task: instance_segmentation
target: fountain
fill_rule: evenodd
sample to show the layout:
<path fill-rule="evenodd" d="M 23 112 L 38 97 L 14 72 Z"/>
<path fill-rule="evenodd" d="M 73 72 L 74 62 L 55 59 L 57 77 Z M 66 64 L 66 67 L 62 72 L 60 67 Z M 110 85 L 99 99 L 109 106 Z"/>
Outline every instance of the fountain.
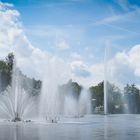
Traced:
<path fill-rule="evenodd" d="M 46 71 L 44 75 L 44 78 L 42 88 L 42 92 L 40 98 L 39 114 L 41 119 L 43 119 L 47 118 L 47 121 L 57 122 L 56 121 L 54 118 L 56 118 L 58 116 L 59 112 L 60 101 L 58 91 L 58 87 L 60 79 L 59 77 L 60 75 L 61 74 L 57 73 L 57 69 L 55 69 L 55 59 L 51 59 L 51 60 L 49 59 Z"/>
<path fill-rule="evenodd" d="M 17 112 L 13 120 L 12 121 L 14 122 L 21 121 L 21 118 Z"/>
<path fill-rule="evenodd" d="M 73 117 L 75 118 L 84 117 L 84 115 L 92 113 L 91 112 L 91 100 L 90 95 L 87 90 L 83 88 L 78 99 L 77 99 L 72 95 L 67 95 L 67 93 L 63 94 L 59 92 L 57 86 L 55 90 L 51 90 L 48 92 L 46 92 L 50 90 L 48 89 L 45 85 L 45 89 L 42 90 L 41 101 L 42 106 L 41 110 L 42 110 L 41 118 L 46 118 L 47 122 L 57 123 L 60 119 L 62 117 Z"/>
<path fill-rule="evenodd" d="M 107 73 L 108 64 L 107 66 L 108 62 L 108 47 L 109 46 L 105 47 L 105 51 L 104 62 L 104 114 L 107 114 L 108 113 L 107 106 L 107 77 L 108 71 Z"/>
<path fill-rule="evenodd" d="M 79 100 L 78 103 L 79 101 L 78 110 L 80 111 L 78 111 L 80 116 L 84 116 L 86 114 L 91 114 L 91 99 L 89 91 L 87 88 L 83 87 L 83 88 L 80 94 Z"/>
<path fill-rule="evenodd" d="M 14 122 L 25 120 L 24 115 L 29 112 L 33 104 L 33 97 L 30 96 L 24 88 L 23 86 L 22 88 L 22 77 L 21 73 L 15 65 L 14 66 L 12 74 L 12 80 L 11 84 L 7 86 L 6 90 L 2 91 L 0 95 L 0 115 L 4 115 L 4 118 L 8 117 L 9 119 L 10 120 Z"/>
<path fill-rule="evenodd" d="M 56 66 L 55 58 L 51 58 L 53 59 L 49 59 L 43 82 L 42 89 L 40 96 L 33 96 L 30 92 L 26 87 L 25 84 L 31 86 L 28 82 L 29 79 L 25 81 L 25 77 L 19 69 L 14 62 L 11 73 L 12 73 L 11 83 L 7 86 L 5 90 L 1 92 L 0 97 L 0 115 L 3 115 L 4 118 L 8 118 L 9 120 L 14 122 L 26 120 L 25 116 L 31 112 L 31 108 L 35 107 L 35 104 L 38 105 L 39 115 L 41 119 L 45 120 L 48 122 L 57 123 L 60 119 L 60 117 L 81 117 L 85 115 L 90 113 L 90 97 L 87 89 L 81 87 L 79 91 L 80 92 L 81 90 L 81 93 L 76 93 L 76 91 L 72 90 L 74 82 L 73 83 L 71 79 L 66 85 L 66 79 L 67 81 L 69 77 L 65 79 L 64 74 L 63 67 L 61 70 L 59 62 Z M 38 104 L 38 100 L 34 100 L 34 98 L 38 98 L 39 97 L 40 99 L 39 104 Z"/>
<path fill-rule="evenodd" d="M 48 61 L 48 63 L 43 82 L 42 91 L 40 98 L 40 104 L 39 108 L 40 112 L 40 117 L 41 119 L 45 119 L 45 117 L 48 122 L 57 122 L 59 121 L 61 117 L 80 117 L 85 115 L 86 114 L 90 113 L 90 97 L 88 92 L 84 87 L 79 97 L 75 97 L 76 93 L 73 93 L 73 91 L 69 89 L 61 90 L 59 89 L 65 88 L 61 85 L 64 85 L 68 79 L 70 77 L 68 77 L 65 79 L 62 78 L 65 72 L 62 67 L 62 69 L 60 68 L 61 64 L 57 64 L 56 66 L 55 59 L 53 58 L 49 58 Z M 71 79 L 68 83 L 69 85 L 73 83 L 72 82 Z"/>

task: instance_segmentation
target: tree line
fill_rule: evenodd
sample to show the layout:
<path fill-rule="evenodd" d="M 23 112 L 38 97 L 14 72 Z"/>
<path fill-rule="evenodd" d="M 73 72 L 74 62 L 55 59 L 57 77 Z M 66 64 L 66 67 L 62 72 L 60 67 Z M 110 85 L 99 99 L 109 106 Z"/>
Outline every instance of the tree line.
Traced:
<path fill-rule="evenodd" d="M 119 113 L 126 113 L 139 114 L 140 112 L 140 89 L 134 84 L 126 84 L 123 89 L 121 89 L 114 84 L 107 82 L 106 90 L 107 98 L 107 107 L 108 113 L 112 114 Z M 98 84 L 98 85 L 90 87 L 90 91 L 92 99 L 96 99 L 94 100 L 93 101 L 93 113 L 97 107 L 101 107 L 102 110 L 104 107 L 104 82 L 102 82 Z"/>

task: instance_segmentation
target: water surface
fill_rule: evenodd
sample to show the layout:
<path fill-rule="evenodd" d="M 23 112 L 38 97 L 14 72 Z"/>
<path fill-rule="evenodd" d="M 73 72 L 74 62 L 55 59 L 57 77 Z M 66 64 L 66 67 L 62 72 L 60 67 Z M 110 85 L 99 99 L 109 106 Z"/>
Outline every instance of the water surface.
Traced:
<path fill-rule="evenodd" d="M 55 124 L 56 123 L 50 124 L 52 123 L 40 122 L 20 123 L 4 122 L 0 121 L 0 140 L 140 140 L 140 115 L 106 115 L 108 116 L 100 115 L 93 115 L 91 116 L 87 116 L 83 118 L 77 119 L 79 118 L 62 118 L 60 122 Z"/>

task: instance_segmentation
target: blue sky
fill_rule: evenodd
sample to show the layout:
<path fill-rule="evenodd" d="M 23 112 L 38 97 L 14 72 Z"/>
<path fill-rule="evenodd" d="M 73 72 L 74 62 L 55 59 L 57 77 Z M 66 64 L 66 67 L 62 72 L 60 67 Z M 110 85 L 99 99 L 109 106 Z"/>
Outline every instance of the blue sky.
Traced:
<path fill-rule="evenodd" d="M 123 60 L 127 57 L 133 60 L 136 54 L 132 56 L 134 57 L 129 56 L 135 46 L 140 44 L 140 0 L 2 0 L 0 1 L 14 4 L 13 9 L 17 10 L 21 14 L 18 18 L 19 21 L 22 22 L 24 32 L 28 39 L 34 47 L 38 48 L 42 51 L 46 51 L 51 53 L 59 57 L 68 62 L 72 62 L 73 66 L 76 66 L 77 68 L 75 72 L 79 75 L 83 74 L 83 77 L 89 76 L 90 78 L 89 67 L 91 72 L 93 67 L 96 72 L 92 78 L 97 74 L 97 80 L 99 76 L 100 78 L 97 67 L 95 66 L 102 67 L 99 65 L 104 63 L 104 57 L 105 47 L 109 46 L 110 50 L 110 55 L 115 54 L 122 53 L 119 57 Z M 136 75 L 135 74 L 133 63 L 131 69 L 132 75 Z M 124 56 L 122 52 L 127 52 Z M 137 70 L 140 66 L 135 66 Z M 80 61 L 75 63 L 74 61 Z M 88 69 L 87 71 L 84 69 Z M 99 79 L 103 79 L 103 77 Z M 117 62 L 118 65 L 118 59 Z M 130 61 L 127 62 L 130 63 Z"/>
<path fill-rule="evenodd" d="M 64 57 L 69 56 L 73 53 L 76 53 L 82 56 L 84 61 L 87 61 L 87 63 L 91 63 L 101 61 L 103 60 L 104 52 L 104 47 L 106 46 L 106 42 L 110 40 L 114 52 L 115 51 L 119 51 L 124 49 L 128 49 L 135 45 L 139 43 L 140 31 L 139 27 L 140 21 L 140 15 L 138 10 L 140 3 L 138 0 L 91 0 L 3 0 L 4 2 L 13 3 L 16 9 L 20 12 L 21 16 L 20 17 L 26 32 L 26 34 L 34 46 L 36 46 L 44 50 L 48 50 Z M 63 51 L 55 47 L 56 43 L 61 41 L 65 41 L 69 47 Z"/>

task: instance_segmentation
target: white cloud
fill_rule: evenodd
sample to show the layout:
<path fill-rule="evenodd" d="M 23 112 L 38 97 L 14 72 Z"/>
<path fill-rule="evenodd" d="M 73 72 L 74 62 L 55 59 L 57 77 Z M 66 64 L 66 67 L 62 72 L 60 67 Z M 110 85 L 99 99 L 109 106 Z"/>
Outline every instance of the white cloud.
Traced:
<path fill-rule="evenodd" d="M 128 54 L 129 60 L 129 62 L 133 69 L 134 69 L 135 75 L 140 77 L 140 45 L 137 45 L 135 46 L 130 50 Z"/>
<path fill-rule="evenodd" d="M 74 57 L 73 61 L 69 64 L 60 58 L 56 56 L 54 56 L 48 52 L 40 50 L 39 48 L 34 47 L 28 39 L 24 32 L 22 25 L 18 19 L 20 15 L 19 12 L 0 3 L 0 56 L 1 58 L 6 56 L 8 52 L 9 52 L 13 51 L 16 55 L 18 59 L 17 58 L 17 63 L 18 65 L 24 73 L 32 77 L 36 77 L 39 78 L 44 75 L 44 74 L 48 68 L 49 65 L 51 70 L 51 71 L 56 72 L 59 76 L 59 78 L 64 80 L 65 81 L 66 81 L 71 78 L 76 81 L 83 85 L 89 86 L 90 85 L 94 85 L 103 80 L 104 76 L 104 66 L 102 63 L 98 64 L 88 65 L 84 62 L 83 62 L 81 57 L 78 53 L 74 52 L 71 57 Z M 124 84 L 127 82 L 134 82 L 138 84 L 140 81 L 140 62 L 140 45 L 135 45 L 131 50 L 127 52 L 121 52 L 116 54 L 109 62 L 109 69 L 108 74 L 110 79 L 114 81 L 119 83 Z M 57 45 L 62 49 L 70 48 L 65 39 L 60 39 Z"/>
<path fill-rule="evenodd" d="M 9 4 L 0 3 L 0 47 L 0 56 L 1 58 L 7 56 L 8 53 L 13 51 L 16 56 L 17 60 L 16 59 L 18 67 L 27 75 L 31 77 L 42 78 L 43 75 L 47 68 L 49 63 L 48 62 L 55 58 L 54 57 L 54 56 L 45 51 L 43 51 L 38 48 L 34 47 L 28 39 L 24 32 L 22 25 L 18 19 L 20 15 L 19 12 L 9 7 Z M 62 63 L 64 62 L 59 60 L 62 60 L 57 58 L 55 61 L 56 65 L 61 65 L 64 69 L 66 66 L 66 64 Z M 61 47 L 66 47 L 66 45 L 63 41 L 63 43 L 61 43 Z M 58 70 L 58 68 L 55 69 Z"/>
<path fill-rule="evenodd" d="M 79 60 L 76 60 L 71 63 L 72 73 L 72 78 L 73 80 L 78 82 L 80 84 L 86 87 L 92 86 L 97 84 L 102 81 L 103 81 L 104 77 L 104 65 L 102 63 L 90 65 L 91 66 L 87 66 L 83 61 Z"/>
<path fill-rule="evenodd" d="M 83 40 L 84 34 L 84 29 L 78 26 L 68 25 L 60 26 L 62 25 L 46 25 L 42 24 L 40 25 L 36 25 L 28 26 L 28 29 L 26 29 L 26 33 L 33 39 L 36 44 L 38 44 L 39 40 L 42 40 L 39 44 L 43 45 L 46 44 L 48 45 L 49 43 L 49 48 L 52 47 L 53 47 L 53 49 L 67 50 L 72 49 L 74 45 L 78 45 L 78 46 L 82 43 L 79 41 Z"/>
<path fill-rule="evenodd" d="M 105 19 L 100 20 L 95 23 L 97 25 L 104 24 L 108 24 L 122 19 L 124 17 L 121 15 L 112 15 L 114 16 L 103 18 Z"/>
<path fill-rule="evenodd" d="M 128 1 L 129 0 L 117 0 L 117 2 L 124 11 L 129 11 L 130 7 L 130 5 Z"/>
<path fill-rule="evenodd" d="M 140 9 L 134 9 L 136 10 L 132 11 L 122 14 L 115 14 L 115 12 L 112 16 L 106 17 L 102 19 L 95 22 L 95 25 L 99 25 L 104 24 L 104 25 L 116 22 L 121 21 L 131 21 L 132 23 L 131 18 L 132 18 L 136 16 L 136 15 L 140 15 L 139 14 Z"/>
<path fill-rule="evenodd" d="M 99 64 L 95 64 L 90 67 L 90 71 L 92 74 L 92 78 L 95 79 L 97 80 L 93 81 L 94 84 L 96 84 L 104 80 L 104 64 L 102 63 L 97 63 Z"/>
<path fill-rule="evenodd" d="M 69 44 L 65 41 L 67 40 L 62 39 L 58 41 L 57 40 L 56 47 L 58 47 L 60 49 L 64 50 L 69 48 Z"/>
<path fill-rule="evenodd" d="M 36 47 L 34 47 L 28 39 L 24 32 L 23 27 L 21 23 L 18 19 L 20 15 L 19 12 L 11 8 L 8 4 L 0 3 L 0 53 L 0 58 L 6 57 L 9 52 L 14 52 L 16 59 L 17 66 L 22 70 L 22 72 L 28 76 L 43 80 L 47 77 L 46 76 L 48 73 L 48 69 L 49 71 L 49 77 L 51 73 L 52 75 L 51 76 L 56 76 L 55 78 L 60 82 L 59 84 L 66 82 L 71 78 L 71 70 L 70 65 L 68 65 L 65 61 L 60 58 L 56 56 L 54 56 L 50 53 L 46 51 L 42 51 L 42 50 Z M 59 45 L 62 45 L 58 47 L 64 48 L 68 48 L 68 47 L 64 41 L 62 40 Z M 54 78 L 50 78 L 51 79 L 53 79 Z"/>
<path fill-rule="evenodd" d="M 74 75 L 80 77 L 84 77 L 85 78 L 90 76 L 90 71 L 89 73 L 88 68 L 82 61 L 78 60 L 77 61 L 73 61 L 71 64 L 72 71 Z"/>
<path fill-rule="evenodd" d="M 117 53 L 114 57 L 109 60 L 107 64 L 107 78 L 110 82 L 115 83 L 120 86 L 122 86 L 128 83 L 134 83 L 138 85 L 140 85 L 140 54 L 140 45 L 135 45 L 137 46 L 133 46 L 128 52 L 125 51 Z"/>
<path fill-rule="evenodd" d="M 82 56 L 78 53 L 77 52 L 73 52 L 71 55 L 72 59 L 77 60 L 81 60 L 82 58 Z"/>
<path fill-rule="evenodd" d="M 115 15 L 103 18 L 104 19 L 99 20 L 94 22 L 93 25 L 100 26 L 100 25 L 104 25 L 111 28 L 118 29 L 116 30 L 124 31 L 131 34 L 138 35 L 139 37 L 140 33 L 134 30 L 124 27 L 125 26 L 120 26 L 120 23 L 125 23 L 125 24 L 129 23 L 129 24 L 134 22 L 135 23 L 138 19 L 139 15 L 140 17 L 139 11 L 140 13 L 140 9 L 136 9 L 136 10 L 129 12 L 128 12 L 124 14 Z"/>
<path fill-rule="evenodd" d="M 0 9 L 3 10 L 4 10 L 8 7 L 13 7 L 13 4 L 9 3 L 2 3 L 0 0 Z"/>
<path fill-rule="evenodd" d="M 127 12 L 132 9 L 133 10 L 135 10 L 139 8 L 137 5 L 134 5 L 130 4 L 129 0 L 116 0 L 116 2 L 123 10 Z"/>

